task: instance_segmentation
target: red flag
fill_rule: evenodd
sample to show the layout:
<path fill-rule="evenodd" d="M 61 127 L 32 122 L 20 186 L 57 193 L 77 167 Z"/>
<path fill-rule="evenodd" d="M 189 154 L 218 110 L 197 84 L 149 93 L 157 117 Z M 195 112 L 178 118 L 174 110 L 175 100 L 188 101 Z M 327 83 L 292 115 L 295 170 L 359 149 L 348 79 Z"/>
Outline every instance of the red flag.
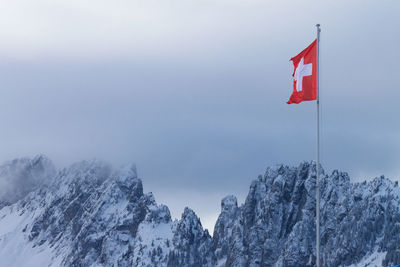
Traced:
<path fill-rule="evenodd" d="M 305 49 L 301 53 L 294 57 L 290 59 L 294 65 L 293 79 L 294 78 L 293 88 L 293 92 L 287 104 L 297 103 L 297 104 L 303 101 L 317 100 L 317 40 L 315 40 Z"/>

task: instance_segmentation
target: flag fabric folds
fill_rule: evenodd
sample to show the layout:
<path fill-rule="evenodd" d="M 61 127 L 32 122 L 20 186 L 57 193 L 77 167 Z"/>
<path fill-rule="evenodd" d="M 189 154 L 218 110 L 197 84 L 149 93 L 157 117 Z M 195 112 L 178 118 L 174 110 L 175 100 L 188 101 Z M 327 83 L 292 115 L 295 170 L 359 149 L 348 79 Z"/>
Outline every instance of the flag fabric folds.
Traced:
<path fill-rule="evenodd" d="M 294 77 L 293 86 L 293 91 L 287 104 L 300 103 L 303 101 L 309 101 L 317 99 L 317 38 L 309 46 L 296 56 L 289 60 L 293 62 L 294 66 L 293 79 Z"/>

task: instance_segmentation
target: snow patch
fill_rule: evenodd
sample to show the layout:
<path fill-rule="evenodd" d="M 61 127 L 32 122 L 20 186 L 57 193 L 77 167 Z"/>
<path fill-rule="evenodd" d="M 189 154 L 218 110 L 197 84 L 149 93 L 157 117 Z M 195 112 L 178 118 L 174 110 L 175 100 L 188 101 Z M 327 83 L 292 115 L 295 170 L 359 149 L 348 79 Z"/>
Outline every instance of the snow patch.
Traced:
<path fill-rule="evenodd" d="M 378 267 L 382 266 L 382 263 L 385 257 L 387 252 L 378 252 L 378 249 L 376 249 L 372 254 L 368 255 L 362 259 L 359 263 L 348 266 L 351 267 Z"/>

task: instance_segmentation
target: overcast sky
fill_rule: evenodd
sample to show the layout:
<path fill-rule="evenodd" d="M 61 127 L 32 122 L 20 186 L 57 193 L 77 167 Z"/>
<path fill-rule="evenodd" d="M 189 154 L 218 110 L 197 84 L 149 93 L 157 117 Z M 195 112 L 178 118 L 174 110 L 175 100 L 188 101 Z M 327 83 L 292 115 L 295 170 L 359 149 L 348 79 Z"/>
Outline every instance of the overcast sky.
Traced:
<path fill-rule="evenodd" d="M 400 1 L 340 1 L 172 0 L 163 1 L 109 0 L 84 1 L 80 0 L 17 0 L 0 2 L 0 136 L 1 144 L 0 161 L 42 153 L 47 155 L 61 168 L 81 159 L 100 158 L 118 165 L 135 162 L 146 191 L 154 192 L 157 202 L 169 205 L 174 217 L 179 217 L 185 206 L 193 208 L 207 228 L 212 228 L 220 208 L 220 199 L 228 194 L 236 194 L 241 203 L 247 194 L 250 183 L 269 166 L 279 163 L 298 165 L 302 160 L 315 160 L 316 110 L 315 101 L 292 106 L 285 104 L 292 90 L 292 63 L 288 61 L 316 38 L 315 23 L 321 23 L 321 41 L 322 164 L 328 172 L 337 169 L 347 171 L 355 181 L 384 174 L 394 180 L 400 179 L 400 88 L 399 84 L 400 38 Z"/>

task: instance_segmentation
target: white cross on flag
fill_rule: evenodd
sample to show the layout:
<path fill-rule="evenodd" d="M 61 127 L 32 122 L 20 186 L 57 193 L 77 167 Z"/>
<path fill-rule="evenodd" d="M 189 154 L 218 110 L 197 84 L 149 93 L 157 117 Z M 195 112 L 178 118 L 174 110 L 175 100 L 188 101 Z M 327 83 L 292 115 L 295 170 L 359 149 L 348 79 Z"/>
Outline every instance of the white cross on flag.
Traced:
<path fill-rule="evenodd" d="M 294 80 L 293 87 L 293 91 L 287 104 L 298 103 L 304 101 L 308 101 L 317 99 L 317 40 L 312 43 L 298 55 L 290 59 L 294 65 L 294 71 L 293 76 Z"/>

